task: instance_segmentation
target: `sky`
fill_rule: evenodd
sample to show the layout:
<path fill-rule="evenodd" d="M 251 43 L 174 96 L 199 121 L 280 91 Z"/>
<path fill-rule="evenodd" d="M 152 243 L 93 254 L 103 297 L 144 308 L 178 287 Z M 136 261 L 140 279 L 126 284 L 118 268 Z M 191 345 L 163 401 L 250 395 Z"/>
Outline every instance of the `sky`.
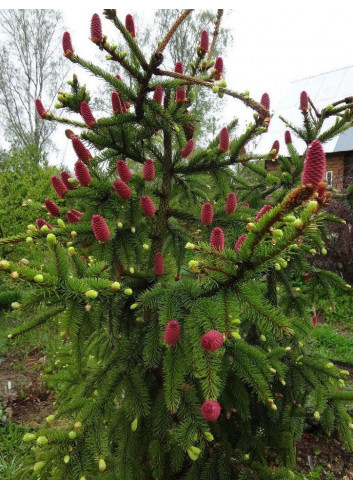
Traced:
<path fill-rule="evenodd" d="M 268 92 L 271 99 L 271 110 L 275 108 L 292 81 L 348 66 L 353 64 L 352 33 L 351 23 L 353 7 L 351 2 L 344 0 L 325 2 L 314 0 L 296 0 L 295 2 L 274 0 L 261 1 L 257 0 L 238 0 L 234 2 L 225 2 L 225 5 L 233 7 L 226 19 L 226 26 L 232 30 L 234 41 L 225 58 L 225 77 L 228 87 L 240 92 L 248 89 L 252 98 L 259 100 L 263 92 Z M 98 3 L 87 1 L 83 9 L 82 4 L 65 2 L 60 4 L 63 8 L 64 19 L 67 29 L 71 34 L 75 51 L 84 58 L 97 61 L 97 48 L 89 39 L 90 19 L 95 12 L 101 14 L 102 9 L 95 7 Z M 243 123 L 252 121 L 252 111 L 230 97 L 225 97 L 219 102 L 222 104 L 225 124 L 236 115 Z M 63 135 L 65 127 L 61 126 L 55 140 L 60 152 L 55 158 L 56 162 L 63 162 L 71 168 L 75 160 L 71 146 Z M 82 82 L 87 82 L 88 89 L 97 87 L 96 81 L 75 65 L 70 65 L 70 79 L 72 73 L 76 72 Z M 139 9 L 137 2 L 129 2 L 132 11 L 140 10 L 146 23 L 152 23 L 154 9 Z M 109 21 L 103 18 L 103 31 L 110 38 L 119 39 L 119 34 Z M 195 3 L 207 8 L 213 8 L 211 2 L 204 1 Z M 118 14 L 122 20 L 129 11 L 125 9 L 118 9 Z M 100 59 L 102 68 L 107 63 L 102 52 Z M 43 5 L 30 3 L 31 8 L 39 8 Z M 49 1 L 44 6 L 54 8 Z M 160 6 L 157 1 L 153 3 L 156 8 Z M 176 6 L 163 2 L 163 6 Z M 137 24 L 137 37 L 139 28 Z"/>

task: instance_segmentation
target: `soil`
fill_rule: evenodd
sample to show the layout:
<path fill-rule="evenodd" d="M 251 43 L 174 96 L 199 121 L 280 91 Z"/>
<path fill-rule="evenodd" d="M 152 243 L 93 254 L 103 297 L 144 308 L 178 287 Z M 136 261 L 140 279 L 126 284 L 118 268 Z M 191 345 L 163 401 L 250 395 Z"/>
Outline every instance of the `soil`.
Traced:
<path fill-rule="evenodd" d="M 297 443 L 297 462 L 295 471 L 304 475 L 309 479 L 328 480 L 353 480 L 353 453 L 346 450 L 342 446 L 339 440 L 334 437 L 328 438 L 322 434 L 304 433 L 301 441 Z"/>
<path fill-rule="evenodd" d="M 7 419 L 11 420 L 12 422 L 24 424 L 30 427 L 37 428 L 42 425 L 44 420 L 53 410 L 52 404 L 54 400 L 54 395 L 52 391 L 47 390 L 45 383 L 41 380 L 41 375 L 46 365 L 46 357 L 36 348 L 32 348 L 25 356 L 22 349 L 10 351 L 5 359 L 0 359 L 0 404 Z"/>

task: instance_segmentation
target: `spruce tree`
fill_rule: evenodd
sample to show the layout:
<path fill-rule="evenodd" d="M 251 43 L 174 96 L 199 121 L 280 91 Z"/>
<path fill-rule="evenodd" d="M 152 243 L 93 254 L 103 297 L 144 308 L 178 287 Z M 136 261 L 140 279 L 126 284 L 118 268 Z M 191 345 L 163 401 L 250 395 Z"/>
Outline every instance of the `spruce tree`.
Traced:
<path fill-rule="evenodd" d="M 68 32 L 63 35 L 64 56 L 111 86 L 112 112 L 97 119 L 89 107 L 89 94 L 74 75 L 69 93 L 59 93 L 59 106 L 82 116 L 82 123 L 47 112 L 39 100 L 35 106 L 42 119 L 63 123 L 77 157 L 74 177 L 65 172 L 51 178 L 56 197 L 48 195 L 43 212 L 24 234 L 0 240 L 3 245 L 27 241 L 30 247 L 47 240 L 47 250 L 40 266 L 1 260 L 1 271 L 32 290 L 16 308 L 23 312 L 18 326 L 9 336 L 11 341 L 27 332 L 59 322 L 61 341 L 53 370 L 45 379 L 55 389 L 57 401 L 42 430 L 24 436 L 32 446 L 21 474 L 22 478 L 61 479 L 184 479 L 292 478 L 296 440 L 300 439 L 306 420 L 315 419 L 329 435 L 336 430 L 347 449 L 353 450 L 352 421 L 346 406 L 353 398 L 353 392 L 345 388 L 344 377 L 348 374 L 314 351 L 310 334 L 318 319 L 313 311 L 317 298 L 350 288 L 339 276 L 311 265 L 310 257 L 316 253 L 325 254 L 326 223 L 342 221 L 324 211 L 332 196 L 324 181 L 326 158 L 321 144 L 351 126 L 353 100 L 338 101 L 318 112 L 304 91 L 300 99 L 303 127 L 287 126 L 308 144 L 305 156 L 297 153 L 287 130 L 285 138 L 289 156 L 280 156 L 278 140 L 265 156 L 245 152 L 246 144 L 270 128 L 270 97 L 265 93 L 259 103 L 248 95 L 228 89 L 223 78 L 223 59 L 211 59 L 219 26 L 217 21 L 214 33 L 200 32 L 200 45 L 196 47 L 192 73 L 186 76 L 181 62 L 168 71 L 160 70 L 164 49 L 190 11 L 186 9 L 147 59 L 138 44 L 138 32 L 130 15 L 123 24 L 113 9 L 104 9 L 104 17 L 115 25 L 127 45 L 127 52 L 121 52 L 104 36 L 99 15 L 92 16 L 91 41 L 123 70 L 115 77 L 77 54 Z M 192 109 L 194 88 L 206 90 L 209 97 L 235 97 L 254 111 L 254 121 L 242 133 L 233 119 L 207 147 L 199 147 L 192 138 L 196 121 Z M 132 88 L 124 83 L 124 70 L 136 81 Z M 274 171 L 265 170 L 265 160 L 272 160 Z M 324 121 L 335 118 L 329 129 L 322 130 Z M 246 169 L 246 173 L 234 171 L 234 165 Z"/>

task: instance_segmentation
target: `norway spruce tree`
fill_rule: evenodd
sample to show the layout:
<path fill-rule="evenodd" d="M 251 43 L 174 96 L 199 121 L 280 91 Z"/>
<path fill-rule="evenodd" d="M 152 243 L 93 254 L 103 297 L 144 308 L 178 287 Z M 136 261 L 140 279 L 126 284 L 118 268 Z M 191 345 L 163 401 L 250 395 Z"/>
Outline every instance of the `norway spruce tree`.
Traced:
<path fill-rule="evenodd" d="M 340 101 L 318 111 L 304 91 L 301 96 L 302 127 L 289 126 L 284 136 L 289 156 L 281 156 L 277 140 L 264 156 L 245 152 L 247 143 L 270 129 L 270 98 L 264 93 L 260 102 L 225 87 L 222 58 L 212 59 L 221 13 L 216 16 L 214 33 L 200 32 L 200 45 L 195 47 L 195 59 L 188 68 L 179 63 L 167 70 L 162 69 L 163 54 L 172 36 L 178 36 L 178 27 L 193 10 L 185 10 L 148 57 L 140 50 L 133 18 L 128 14 L 124 24 L 113 9 L 104 9 L 104 17 L 115 25 L 127 47 L 125 52 L 108 42 L 97 14 L 92 17 L 91 39 L 121 71 L 115 76 L 79 56 L 67 31 L 63 37 L 64 57 L 110 85 L 112 111 L 98 119 L 90 108 L 89 93 L 74 74 L 68 93 L 59 92 L 58 105 L 83 118 L 60 118 L 46 110 L 38 99 L 35 107 L 43 120 L 63 123 L 73 146 L 74 176 L 66 172 L 52 177 L 53 194 L 44 201 L 43 212 L 24 234 L 1 239 L 3 246 L 26 241 L 32 247 L 47 240 L 47 251 L 39 264 L 9 261 L 6 256 L 0 263 L 1 271 L 30 292 L 12 307 L 23 312 L 18 327 L 8 336 L 11 340 L 41 326 L 50 328 L 59 323 L 62 344 L 56 356 L 54 372 L 45 379 L 56 391 L 56 403 L 42 430 L 24 436 L 31 446 L 20 477 L 26 478 L 57 479 L 190 479 L 288 478 L 295 460 L 295 441 L 301 437 L 305 421 L 316 420 L 327 434 L 337 432 L 348 450 L 353 450 L 352 421 L 346 409 L 353 396 L 345 387 L 344 377 L 348 374 L 314 351 L 310 333 L 316 324 L 315 305 L 318 298 L 336 291 L 349 292 L 349 287 L 339 276 L 311 265 L 310 258 L 315 253 L 325 254 L 326 222 L 342 222 L 324 211 L 332 196 L 324 181 L 326 160 L 321 143 L 350 127 L 353 114 L 353 98 Z M 254 112 L 254 121 L 242 133 L 235 118 L 205 147 L 198 147 L 193 138 L 196 123 L 202 125 L 193 114 L 193 93 L 200 88 L 224 104 L 228 96 L 237 98 Z M 307 142 L 307 152 L 300 156 L 292 144 L 291 132 Z M 125 71 L 135 80 L 133 87 L 124 83 Z M 264 160 L 271 160 L 274 171 L 265 170 Z M 325 131 L 322 124 L 332 117 L 333 123 Z"/>

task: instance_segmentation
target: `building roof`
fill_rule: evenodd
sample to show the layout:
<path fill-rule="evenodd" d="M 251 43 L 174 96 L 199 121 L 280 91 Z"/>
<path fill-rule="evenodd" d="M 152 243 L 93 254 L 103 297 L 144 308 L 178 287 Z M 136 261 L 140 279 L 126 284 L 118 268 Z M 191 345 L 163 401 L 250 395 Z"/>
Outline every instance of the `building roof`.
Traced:
<path fill-rule="evenodd" d="M 288 155 L 284 141 L 284 133 L 287 128 L 283 122 L 279 119 L 279 115 L 283 116 L 286 120 L 296 126 L 302 127 L 303 122 L 303 118 L 299 108 L 300 92 L 306 91 L 318 111 L 332 103 L 349 96 L 353 96 L 353 66 L 349 66 L 344 68 L 320 74 L 292 82 L 289 87 L 283 98 L 276 109 L 272 117 L 268 132 L 262 135 L 255 152 L 265 154 L 271 149 L 273 141 L 278 139 L 280 143 L 280 154 L 284 155 Z M 332 139 L 324 144 L 325 153 L 330 153 L 353 150 L 353 128 L 349 128 L 348 130 Z M 294 145 L 300 153 L 305 151 L 305 143 L 299 139 L 290 130 Z M 322 131 L 326 130 L 332 123 L 333 117 L 325 121 Z"/>

